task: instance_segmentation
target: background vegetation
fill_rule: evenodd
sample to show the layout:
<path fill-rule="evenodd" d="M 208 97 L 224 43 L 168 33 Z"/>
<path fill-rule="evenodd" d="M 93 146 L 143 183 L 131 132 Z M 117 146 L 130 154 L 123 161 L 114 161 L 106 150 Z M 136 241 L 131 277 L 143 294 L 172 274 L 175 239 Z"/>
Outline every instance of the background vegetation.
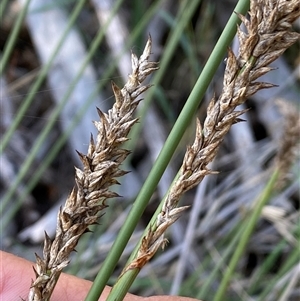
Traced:
<path fill-rule="evenodd" d="M 155 84 L 142 102 L 138 114 L 141 118 L 139 125 L 133 130 L 128 147 L 133 152 L 124 168 L 131 171 L 115 189 L 124 197 L 109 201 L 109 207 L 97 226 L 80 243 L 67 271 L 80 277 L 93 280 L 126 218 L 134 200 L 192 89 L 235 5 L 235 1 L 209 1 L 205 0 L 175 1 L 162 0 L 152 1 L 69 1 L 1 1 L 0 7 L 1 19 L 1 99 L 0 103 L 1 159 L 0 187 L 1 205 L 1 248 L 34 261 L 34 252 L 41 252 L 44 230 L 53 235 L 55 231 L 57 211 L 74 184 L 74 165 L 80 165 L 75 149 L 86 153 L 90 133 L 95 131 L 92 121 L 98 119 L 95 106 L 106 112 L 112 105 L 111 79 L 121 86 L 131 71 L 130 49 L 139 56 L 150 33 L 153 41 L 153 60 L 160 60 L 160 71 L 149 81 Z M 242 117 L 248 121 L 232 128 L 211 168 L 221 173 L 207 177 L 198 188 L 185 196 L 181 203 L 192 207 L 171 228 L 168 234 L 169 243 L 164 252 L 160 252 L 142 271 L 132 287 L 131 292 L 146 296 L 156 294 L 179 294 L 205 300 L 212 300 L 227 268 L 244 226 L 248 221 L 249 209 L 267 185 L 274 156 L 282 140 L 284 120 L 275 104 L 275 99 L 282 99 L 299 107 L 299 41 L 272 65 L 280 69 L 268 73 L 264 81 L 275 83 L 280 87 L 259 92 L 246 102 L 246 107 L 251 109 Z M 272 194 L 241 258 L 223 300 L 297 300 L 300 295 L 299 242 L 299 156 L 291 168 L 289 180 L 280 191 Z M 110 284 L 116 280 L 144 229 L 180 167 L 186 146 L 193 141 L 195 120 L 192 121 L 118 264 Z M 221 64 L 195 115 L 203 122 L 208 99 L 221 92 L 224 64 Z M 237 49 L 235 39 L 231 48 Z M 299 30 L 299 21 L 294 28 Z"/>

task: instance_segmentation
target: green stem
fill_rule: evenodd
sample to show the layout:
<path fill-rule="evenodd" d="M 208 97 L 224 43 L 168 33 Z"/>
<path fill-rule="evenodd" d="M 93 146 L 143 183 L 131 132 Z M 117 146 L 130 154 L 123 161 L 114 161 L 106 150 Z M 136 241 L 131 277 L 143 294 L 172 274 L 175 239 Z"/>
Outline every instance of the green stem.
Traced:
<path fill-rule="evenodd" d="M 3 18 L 4 12 L 5 11 L 7 6 L 8 0 L 2 0 L 0 4 L 0 18 Z"/>
<path fill-rule="evenodd" d="M 269 200 L 273 190 L 275 184 L 278 178 L 279 170 L 276 169 L 273 173 L 261 196 L 256 203 L 248 223 L 245 229 L 245 232 L 242 237 L 232 257 L 228 267 L 225 273 L 219 288 L 213 300 L 216 301 L 224 300 L 224 298 L 228 284 L 243 253 L 253 231 L 261 214 L 262 209 L 266 205 Z"/>
<path fill-rule="evenodd" d="M 211 80 L 223 58 L 226 51 L 236 32 L 236 27 L 240 21 L 235 14 L 232 14 L 207 63 L 197 81 L 191 93 L 168 138 L 145 182 L 130 212 L 113 245 L 111 250 L 103 264 L 85 300 L 88 301 L 94 301 L 98 299 L 114 269 L 117 263 L 118 259 L 121 255 L 152 195 L 155 190 L 160 179 L 178 145 L 198 106 L 203 97 L 208 86 Z M 236 6 L 235 11 L 245 15 L 249 7 L 249 0 L 240 0 Z"/>
<path fill-rule="evenodd" d="M 272 279 L 264 286 L 264 290 L 262 291 L 257 299 L 257 301 L 271 300 L 269 299 L 271 298 L 267 298 L 268 296 L 274 289 L 279 280 L 294 267 L 298 264 L 299 264 L 299 240 L 298 238 L 298 243 L 289 254 L 280 269 Z M 299 225 L 297 231 L 299 235 Z"/>
<path fill-rule="evenodd" d="M 13 28 L 13 29 L 7 42 L 5 45 L 4 50 L 3 56 L 0 63 L 0 77 L 2 76 L 5 69 L 7 65 L 9 58 L 13 51 L 14 46 L 18 37 L 22 24 L 27 13 L 28 8 L 31 0 L 27 0 L 23 8 L 18 16 Z M 1 5 L 0 10 L 0 14 L 4 13 L 4 10 L 7 3 L 7 1 L 4 1 Z"/>
<path fill-rule="evenodd" d="M 167 68 L 173 56 L 182 35 L 182 33 L 187 24 L 187 20 L 190 20 L 201 0 L 192 1 L 186 2 L 182 9 L 179 13 L 179 15 L 176 21 L 176 26 L 174 26 L 166 43 L 167 46 L 164 50 L 163 56 L 159 64 L 159 70 L 155 72 L 151 80 L 154 87 L 158 86 L 162 79 L 166 76 Z M 143 101 L 143 105 L 139 112 L 140 116 L 139 117 L 140 121 L 131 131 L 130 135 L 130 139 L 127 144 L 128 148 L 132 149 L 134 145 L 136 145 L 138 137 L 142 127 L 143 122 L 142 121 L 146 115 L 155 93 L 155 89 L 150 89 L 147 93 L 145 98 Z"/>
<path fill-rule="evenodd" d="M 202 284 L 200 289 L 197 295 L 197 298 L 206 299 L 204 298 L 209 298 L 210 293 L 209 292 L 219 272 L 225 264 L 228 259 L 229 259 L 231 254 L 233 254 L 235 248 L 240 238 L 243 234 L 244 228 L 244 224 L 238 224 L 239 228 L 238 228 L 237 232 L 232 239 L 228 239 L 229 235 L 226 237 L 228 240 L 222 239 L 222 243 L 224 244 L 224 240 L 227 246 L 229 240 L 229 243 L 230 242 L 220 259 L 216 264 L 205 280 L 206 281 Z"/>

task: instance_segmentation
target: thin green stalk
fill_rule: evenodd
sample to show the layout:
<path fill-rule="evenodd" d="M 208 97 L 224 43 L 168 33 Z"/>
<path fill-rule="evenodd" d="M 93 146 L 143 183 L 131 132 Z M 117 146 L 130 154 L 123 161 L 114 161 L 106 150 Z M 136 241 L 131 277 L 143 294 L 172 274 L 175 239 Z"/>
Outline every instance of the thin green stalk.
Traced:
<path fill-rule="evenodd" d="M 89 105 L 105 85 L 106 81 L 105 80 L 100 82 L 94 91 L 93 91 L 77 114 L 74 117 L 71 123 L 61 136 L 59 138 L 50 150 L 48 155 L 44 158 L 42 163 L 32 176 L 26 186 L 22 192 L 22 195 L 19 196 L 14 203 L 14 206 L 9 209 L 3 218 L 3 226 L 5 227 L 13 217 L 19 209 L 23 201 L 29 194 L 35 186 L 44 172 L 54 159 L 63 146 L 67 140 L 70 134 L 76 125 L 79 119 L 81 119 Z M 133 31 L 125 46 L 125 49 L 129 49 L 135 39 L 139 36 L 149 20 L 154 14 L 158 5 L 160 0 L 158 0 L 153 6 L 151 10 L 150 8 L 143 17 L 141 21 Z M 120 55 L 116 58 L 103 75 L 103 79 L 109 79 L 113 73 L 122 54 L 121 52 Z M 98 35 L 97 35 L 93 44 L 87 56 L 92 56 L 95 49 L 98 45 L 96 40 L 99 40 Z M 69 87 L 75 87 L 75 78 L 74 81 Z M 99 35 L 101 32 L 99 30 Z"/>
<path fill-rule="evenodd" d="M 287 240 L 283 238 L 280 243 L 278 243 L 272 251 L 272 252 L 264 261 L 258 269 L 251 277 L 253 280 L 249 287 L 247 291 L 248 294 L 254 294 L 259 286 L 263 281 L 264 277 L 268 271 L 274 267 L 274 262 L 276 262 L 282 253 L 287 244 Z"/>
<path fill-rule="evenodd" d="M 211 260 L 210 256 L 206 256 L 201 262 L 200 261 L 197 267 L 195 266 L 193 273 L 186 278 L 184 280 L 180 286 L 179 296 L 192 296 L 196 299 L 196 295 L 199 284 L 199 275 L 205 275 L 207 270 L 209 270 L 209 266 L 211 265 Z"/>
<path fill-rule="evenodd" d="M 211 288 L 214 281 L 216 281 L 217 277 L 217 276 L 220 272 L 225 263 L 236 247 L 240 238 L 245 232 L 245 228 L 249 222 L 250 216 L 246 216 L 245 219 L 242 220 L 237 224 L 235 226 L 226 237 L 222 238 L 221 242 L 219 243 L 222 245 L 226 245 L 226 249 L 222 255 L 222 256 L 209 275 L 205 280 L 205 281 L 201 287 L 196 297 L 196 298 L 205 300 L 205 299 L 209 297 L 209 291 Z M 230 241 L 230 243 L 228 246 L 228 241 Z M 249 295 L 249 290 L 248 293 Z"/>
<path fill-rule="evenodd" d="M 0 4 L 0 18 L 3 18 L 3 15 L 5 10 L 7 6 L 8 0 L 2 0 Z"/>
<path fill-rule="evenodd" d="M 4 47 L 3 56 L 0 63 L 0 77 L 2 76 L 4 71 L 6 67 L 11 54 L 12 54 L 14 46 L 17 40 L 22 24 L 27 13 L 28 8 L 31 0 L 27 0 L 23 8 L 18 16 L 8 40 Z M 0 10 L 0 14 L 3 10 L 4 13 L 4 9 L 7 1 L 2 4 Z M 2 7 L 3 4 L 3 9 Z"/>
<path fill-rule="evenodd" d="M 167 46 L 164 50 L 163 56 L 160 62 L 158 71 L 153 74 L 151 81 L 154 86 L 159 86 L 159 84 L 164 77 L 167 71 L 167 69 L 176 49 L 177 46 L 180 40 L 185 27 L 187 26 L 187 23 L 191 18 L 199 4 L 201 0 L 192 1 L 187 1 L 179 13 L 179 17 L 176 21 L 176 26 L 172 28 L 169 39 L 166 43 Z M 139 113 L 139 118 L 141 122 L 134 127 L 133 128 L 130 134 L 131 139 L 128 142 L 128 148 L 132 149 L 134 144 L 135 146 L 138 138 L 143 124 L 142 120 L 144 119 L 146 115 L 154 95 L 156 89 L 150 89 L 147 93 L 145 98 L 143 101 L 143 105 Z"/>
<path fill-rule="evenodd" d="M 141 18 L 140 18 L 143 14 L 142 12 L 147 10 L 146 7 L 145 2 L 139 0 L 135 0 L 134 3 L 133 8 L 133 12 L 132 17 L 131 24 L 129 24 L 130 32 L 132 32 L 132 30 L 135 26 L 135 25 L 139 23 Z M 136 40 L 136 44 L 140 47 L 142 48 L 143 40 L 143 38 L 141 34 Z"/>
<path fill-rule="evenodd" d="M 197 298 L 199 298 L 204 299 L 208 297 L 207 295 L 209 290 L 210 289 L 212 284 L 217 277 L 217 275 L 220 271 L 225 262 L 233 252 L 238 242 L 244 231 L 244 227 L 242 227 L 246 224 L 243 224 L 239 229 L 235 236 L 230 240 L 230 243 L 226 248 L 225 252 L 223 253 L 221 258 L 210 273 L 201 287 L 197 296 Z"/>
<path fill-rule="evenodd" d="M 201 65 L 199 61 L 197 56 L 197 52 L 189 34 L 189 26 L 185 26 L 188 27 L 182 35 L 181 33 L 180 40 L 180 46 L 182 47 L 184 55 L 187 59 L 189 63 L 192 72 L 190 81 L 192 81 L 193 77 L 193 72 L 195 76 L 195 82 L 201 70 L 200 65 Z M 162 12 L 161 15 L 164 20 L 172 29 L 173 30 L 177 28 L 178 26 L 178 20 L 173 18 L 170 14 Z M 176 51 L 176 49 L 173 50 Z M 201 40 L 200 43 L 201 45 Z"/>
<path fill-rule="evenodd" d="M 150 199 L 161 177 L 182 137 L 208 86 L 212 78 L 223 58 L 230 43 L 235 35 L 236 27 L 240 22 L 236 15 L 232 14 L 207 63 L 197 81 L 194 87 L 166 142 L 146 180 L 128 216 L 113 245 L 111 250 L 103 264 L 85 300 L 90 301 L 97 300 L 104 288 L 117 263 L 118 259 L 121 255 L 140 218 Z M 244 15 L 249 8 L 249 0 L 240 0 L 234 10 Z"/>
<path fill-rule="evenodd" d="M 247 224 L 244 234 L 241 239 L 232 257 L 228 267 L 225 273 L 219 288 L 213 300 L 218 301 L 223 300 L 228 284 L 243 253 L 252 233 L 261 214 L 262 209 L 266 205 L 270 198 L 272 194 L 273 189 L 276 182 L 279 174 L 279 170 L 277 168 L 273 173 L 263 192 L 261 196 L 256 203 L 248 223 Z"/>
<path fill-rule="evenodd" d="M 66 37 L 68 34 L 84 5 L 86 0 L 80 0 L 78 3 L 69 19 L 67 26 L 64 31 L 55 49 L 51 55 L 48 62 L 43 66 L 38 76 L 25 100 L 22 103 L 18 111 L 16 116 L 14 118 L 13 122 L 8 130 L 5 134 L 0 145 L 0 156 L 4 150 L 9 142 L 12 136 L 32 102 L 36 93 L 40 87 L 46 77 L 48 72 L 51 67 L 54 60 L 56 56 L 64 42 Z"/>
<path fill-rule="evenodd" d="M 275 285 L 281 277 L 289 271 L 294 266 L 299 263 L 299 244 L 298 244 L 289 255 L 281 268 L 276 274 L 270 282 L 265 286 L 264 290 L 261 294 L 260 292 L 259 299 L 258 297 L 257 301 L 262 301 L 266 300 L 267 295 L 274 289 Z"/>
<path fill-rule="evenodd" d="M 158 84 L 162 78 L 173 55 L 179 40 L 188 20 L 190 19 L 196 8 L 201 0 L 197 0 L 190 3 L 186 0 L 185 5 L 179 13 L 180 17 L 177 23 L 177 25 L 172 31 L 170 35 L 171 37 L 167 44 L 168 45 L 164 52 L 164 55 L 160 63 L 160 68 L 154 75 L 152 81 L 154 85 Z M 155 91 L 154 89 L 148 91 L 147 95 L 143 102 L 143 108 L 139 111 L 141 121 L 144 118 L 146 114 L 151 101 L 152 96 Z M 131 138 L 127 146 L 130 150 L 136 142 L 136 140 L 139 134 L 138 133 L 140 130 L 140 126 L 135 126 L 132 130 L 131 134 Z M 102 291 L 96 289 L 89 293 L 86 300 L 90 300 L 87 298 L 93 298 L 98 299 Z M 102 283 L 103 289 L 107 281 Z M 115 257 L 116 263 L 119 257 Z M 141 125 L 142 121 L 138 124 Z M 99 288 L 99 286 L 96 287 Z"/>
<path fill-rule="evenodd" d="M 21 169 L 16 178 L 3 198 L 3 209 L 12 197 L 18 186 L 26 175 L 29 168 L 33 162 L 35 158 L 37 153 L 52 129 L 63 107 L 64 107 L 73 91 L 74 88 L 81 77 L 86 67 L 90 61 L 97 49 L 100 43 L 104 37 L 106 28 L 113 17 L 116 11 L 124 0 L 118 0 L 115 5 L 108 20 L 106 25 L 101 28 L 98 33 L 92 44 L 86 57 L 79 70 L 62 99 L 58 106 L 54 110 L 45 127 L 38 137 L 29 154 L 22 166 Z M 22 200 L 21 200 L 10 210 L 3 221 L 3 226 L 5 226 L 16 212 L 21 204 Z M 68 128 L 66 137 L 70 133 L 72 128 L 78 123 L 79 119 L 83 114 L 83 112 L 79 115 L 77 114 Z M 37 171 L 34 177 L 36 178 L 42 174 Z M 87 102 L 83 105 L 87 108 Z M 22 199 L 25 197 L 22 195 Z"/>

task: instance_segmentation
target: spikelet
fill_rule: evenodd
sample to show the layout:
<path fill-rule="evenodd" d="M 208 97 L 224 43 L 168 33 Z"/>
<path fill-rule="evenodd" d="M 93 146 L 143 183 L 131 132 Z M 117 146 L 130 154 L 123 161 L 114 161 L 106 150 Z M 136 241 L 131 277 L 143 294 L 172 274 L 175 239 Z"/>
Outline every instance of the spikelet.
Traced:
<path fill-rule="evenodd" d="M 88 227 L 96 223 L 103 209 L 107 207 L 106 200 L 118 196 L 115 192 L 110 191 L 110 186 L 117 183 L 117 178 L 127 173 L 119 167 L 130 152 L 122 148 L 123 143 L 128 140 L 127 136 L 132 126 L 139 120 L 133 117 L 135 111 L 140 101 L 137 97 L 151 86 L 141 85 L 147 76 L 158 69 L 158 63 L 149 61 L 151 50 L 151 40 L 150 36 L 140 59 L 132 53 L 132 71 L 125 86 L 121 89 L 113 82 L 112 87 L 115 98 L 115 103 L 112 108 L 107 114 L 98 109 L 100 120 L 94 122 L 98 132 L 96 141 L 91 137 L 87 154 L 78 153 L 83 165 L 83 169 L 75 168 L 75 179 L 76 185 L 68 197 L 64 206 L 60 209 L 57 220 L 56 236 L 53 242 L 46 233 L 45 237 L 43 255 L 43 259 L 36 255 L 36 265 L 35 269 L 36 278 L 32 283 L 29 294 L 29 301 L 44 301 L 49 300 L 53 290 L 63 268 L 68 265 L 70 253 L 74 250 L 81 236 L 88 231 Z"/>
<path fill-rule="evenodd" d="M 127 271 L 135 268 L 139 269 L 149 261 L 160 247 L 164 247 L 167 241 L 164 237 L 164 233 L 168 227 L 178 219 L 180 215 L 189 206 L 177 207 L 179 200 L 183 193 L 199 184 L 205 176 L 216 172 L 209 170 L 207 166 L 215 157 L 221 143 L 233 124 L 243 121 L 238 117 L 246 111 L 235 111 L 236 107 L 245 102 L 245 100 L 259 90 L 274 87 L 269 83 L 255 81 L 263 75 L 273 69 L 267 65 L 275 60 L 289 47 L 298 40 L 300 34 L 291 31 L 292 23 L 300 16 L 300 9 L 299 0 L 252 0 L 250 6 L 249 19 L 242 15 L 238 14 L 246 29 L 245 33 L 238 27 L 238 36 L 240 47 L 237 57 L 229 48 L 223 83 L 223 89 L 219 98 L 211 100 L 207 110 L 207 115 L 202 129 L 200 122 L 197 121 L 196 137 L 193 145 L 188 147 L 183 162 L 179 177 L 171 188 L 163 204 L 162 209 L 155 222 L 143 238 L 141 246 L 136 257 L 124 270 L 123 274 Z"/>

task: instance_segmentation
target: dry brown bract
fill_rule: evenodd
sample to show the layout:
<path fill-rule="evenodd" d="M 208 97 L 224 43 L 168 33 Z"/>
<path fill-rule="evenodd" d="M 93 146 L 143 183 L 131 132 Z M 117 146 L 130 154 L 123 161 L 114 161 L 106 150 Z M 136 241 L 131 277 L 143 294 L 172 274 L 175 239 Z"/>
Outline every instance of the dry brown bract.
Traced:
<path fill-rule="evenodd" d="M 114 82 L 112 86 L 116 101 L 112 109 L 106 114 L 97 109 L 101 120 L 94 123 L 98 131 L 96 144 L 91 136 L 87 155 L 79 153 L 80 158 L 83 164 L 83 169 L 76 168 L 76 177 L 75 175 L 76 186 L 68 197 L 64 206 L 58 214 L 56 235 L 53 243 L 46 233 L 43 254 L 43 259 L 36 255 L 36 280 L 32 283 L 29 295 L 29 301 L 42 301 L 49 300 L 55 285 L 63 268 L 67 266 L 69 262 L 69 256 L 76 246 L 81 235 L 88 231 L 88 227 L 96 223 L 102 210 L 107 207 L 105 201 L 109 198 L 116 197 L 117 194 L 109 190 L 110 186 L 117 183 L 116 178 L 127 173 L 119 168 L 121 164 L 129 154 L 129 151 L 121 148 L 122 144 L 128 140 L 127 136 L 132 126 L 136 123 L 138 119 L 132 117 L 140 100 L 136 98 L 150 87 L 141 85 L 149 74 L 158 69 L 156 62 L 150 62 L 149 58 L 151 50 L 151 39 L 149 38 L 143 53 L 139 59 L 132 53 L 132 67 L 133 71 L 124 87 L 121 90 Z"/>
<path fill-rule="evenodd" d="M 188 207 L 177 207 L 179 200 L 183 193 L 199 184 L 206 175 L 214 173 L 206 167 L 215 157 L 222 141 L 232 125 L 240 121 L 239 117 L 245 111 L 234 111 L 238 105 L 242 104 L 249 97 L 261 89 L 273 87 L 272 84 L 255 81 L 261 76 L 273 69 L 267 66 L 275 60 L 290 46 L 297 41 L 300 34 L 290 31 L 292 24 L 299 16 L 300 5 L 298 0 L 253 0 L 250 5 L 249 20 L 242 15 L 238 15 L 246 27 L 246 33 L 238 28 L 238 36 L 240 44 L 239 52 L 237 57 L 229 48 L 222 92 L 218 100 L 212 99 L 208 107 L 203 129 L 199 121 L 197 123 L 196 137 L 193 145 L 187 148 L 180 175 L 166 197 L 162 209 L 157 218 L 156 222 L 144 237 L 136 258 L 126 267 L 124 274 L 128 269 L 140 268 L 150 260 L 160 246 L 165 247 L 164 231 L 180 217 L 180 213 Z"/>

